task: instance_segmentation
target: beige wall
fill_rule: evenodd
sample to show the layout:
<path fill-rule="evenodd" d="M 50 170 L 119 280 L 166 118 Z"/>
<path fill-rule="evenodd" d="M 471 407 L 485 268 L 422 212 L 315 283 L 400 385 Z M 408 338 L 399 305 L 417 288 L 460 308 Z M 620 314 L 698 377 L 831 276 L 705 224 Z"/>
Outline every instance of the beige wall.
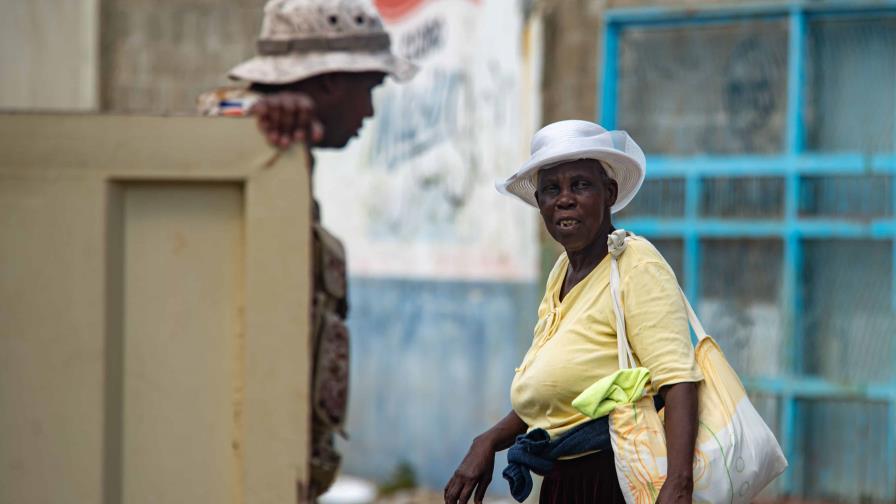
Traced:
<path fill-rule="evenodd" d="M 218 86 L 232 84 L 226 77 L 227 70 L 244 59 L 254 54 L 254 45 L 260 28 L 263 0 L 103 0 L 101 85 L 103 109 L 113 111 L 191 113 L 195 111 L 195 101 L 198 94 Z"/>
<path fill-rule="evenodd" d="M 254 53 L 254 45 L 260 25 L 263 0 L 0 0 L 0 109 L 25 110 L 57 110 L 168 113 L 194 113 L 197 94 L 222 85 L 233 84 L 225 77 L 228 69 Z"/>
<path fill-rule="evenodd" d="M 0 373 L 0 503 L 97 503 L 216 502 L 237 503 L 297 502 L 297 491 L 307 480 L 309 428 L 310 194 L 305 158 L 293 151 L 267 167 L 271 153 L 249 120 L 0 114 Z"/>
<path fill-rule="evenodd" d="M 88 111 L 98 108 L 99 12 L 99 0 L 0 0 L 0 63 L 0 109 L 80 110 Z"/>
<path fill-rule="evenodd" d="M 544 57 L 542 81 L 543 124 L 565 119 L 579 119 L 594 120 L 596 103 L 595 99 L 598 43 L 604 2 L 589 0 L 547 0 L 541 3 L 541 14 L 543 18 L 544 48 Z"/>

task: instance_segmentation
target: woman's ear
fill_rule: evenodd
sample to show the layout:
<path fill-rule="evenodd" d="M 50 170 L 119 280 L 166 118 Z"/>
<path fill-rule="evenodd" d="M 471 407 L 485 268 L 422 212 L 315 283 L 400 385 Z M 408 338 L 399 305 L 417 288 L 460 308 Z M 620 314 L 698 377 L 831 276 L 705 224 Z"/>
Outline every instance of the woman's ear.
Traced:
<path fill-rule="evenodd" d="M 606 186 L 607 194 L 607 207 L 612 207 L 616 202 L 618 195 L 618 185 L 616 181 L 611 178 Z"/>

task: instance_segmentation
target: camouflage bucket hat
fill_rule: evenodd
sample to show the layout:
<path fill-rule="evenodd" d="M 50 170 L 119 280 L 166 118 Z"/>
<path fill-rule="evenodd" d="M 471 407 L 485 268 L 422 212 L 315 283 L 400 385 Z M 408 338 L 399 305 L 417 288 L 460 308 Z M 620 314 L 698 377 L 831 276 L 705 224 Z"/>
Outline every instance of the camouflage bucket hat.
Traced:
<path fill-rule="evenodd" d="M 263 23 L 257 45 L 257 56 L 242 63 L 230 70 L 229 76 L 234 79 L 266 84 L 284 84 L 327 73 L 380 71 L 390 75 L 398 81 L 406 81 L 416 74 L 418 66 L 392 53 L 390 39 L 375 8 L 363 0 L 269 0 L 265 6 Z"/>

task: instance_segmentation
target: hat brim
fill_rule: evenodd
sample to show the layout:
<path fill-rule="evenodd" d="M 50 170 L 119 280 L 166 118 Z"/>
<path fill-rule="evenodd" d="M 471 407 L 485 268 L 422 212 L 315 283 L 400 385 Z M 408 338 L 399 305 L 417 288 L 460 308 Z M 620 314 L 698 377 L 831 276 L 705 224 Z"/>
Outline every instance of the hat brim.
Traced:
<path fill-rule="evenodd" d="M 418 66 L 389 52 L 379 52 L 363 53 L 343 51 L 329 51 L 300 54 L 291 54 L 279 56 L 256 56 L 234 67 L 228 74 L 231 79 L 267 84 L 285 84 L 302 80 L 318 75 L 336 72 L 362 72 L 379 71 L 389 75 L 399 82 L 410 80 L 418 71 Z"/>
<path fill-rule="evenodd" d="M 547 151 L 543 151 L 528 161 L 517 173 L 506 180 L 495 185 L 498 191 L 504 194 L 512 195 L 534 207 L 538 206 L 535 198 L 537 175 L 539 171 L 561 163 L 585 159 L 594 159 L 602 162 L 608 171 L 607 175 L 617 182 L 618 190 L 616 203 L 611 207 L 611 212 L 615 213 L 623 209 L 634 197 L 643 183 L 646 171 L 645 162 L 642 154 L 641 159 L 612 148 L 601 148 L 578 145 L 575 139 L 554 145 Z"/>

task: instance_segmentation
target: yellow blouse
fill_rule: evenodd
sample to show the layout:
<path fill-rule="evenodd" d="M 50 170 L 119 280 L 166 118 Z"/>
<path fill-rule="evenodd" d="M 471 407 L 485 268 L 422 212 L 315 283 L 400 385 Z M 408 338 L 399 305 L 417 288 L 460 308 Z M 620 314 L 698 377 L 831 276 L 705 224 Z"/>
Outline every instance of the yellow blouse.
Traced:
<path fill-rule="evenodd" d="M 514 410 L 530 429 L 544 428 L 553 438 L 589 419 L 571 407 L 572 400 L 595 381 L 618 370 L 615 318 L 609 286 L 611 260 L 609 255 L 584 279 L 572 288 L 560 303 L 559 293 L 566 275 L 568 260 L 565 253 L 559 257 L 548 278 L 545 295 L 539 307 L 533 342 L 517 372 L 511 386 L 511 402 Z M 642 237 L 630 238 L 626 250 L 618 260 L 621 279 L 621 297 L 629 340 L 636 360 L 650 371 L 653 391 L 670 384 L 701 381 L 703 377 L 695 361 L 684 304 L 673 271 L 659 253 Z"/>

